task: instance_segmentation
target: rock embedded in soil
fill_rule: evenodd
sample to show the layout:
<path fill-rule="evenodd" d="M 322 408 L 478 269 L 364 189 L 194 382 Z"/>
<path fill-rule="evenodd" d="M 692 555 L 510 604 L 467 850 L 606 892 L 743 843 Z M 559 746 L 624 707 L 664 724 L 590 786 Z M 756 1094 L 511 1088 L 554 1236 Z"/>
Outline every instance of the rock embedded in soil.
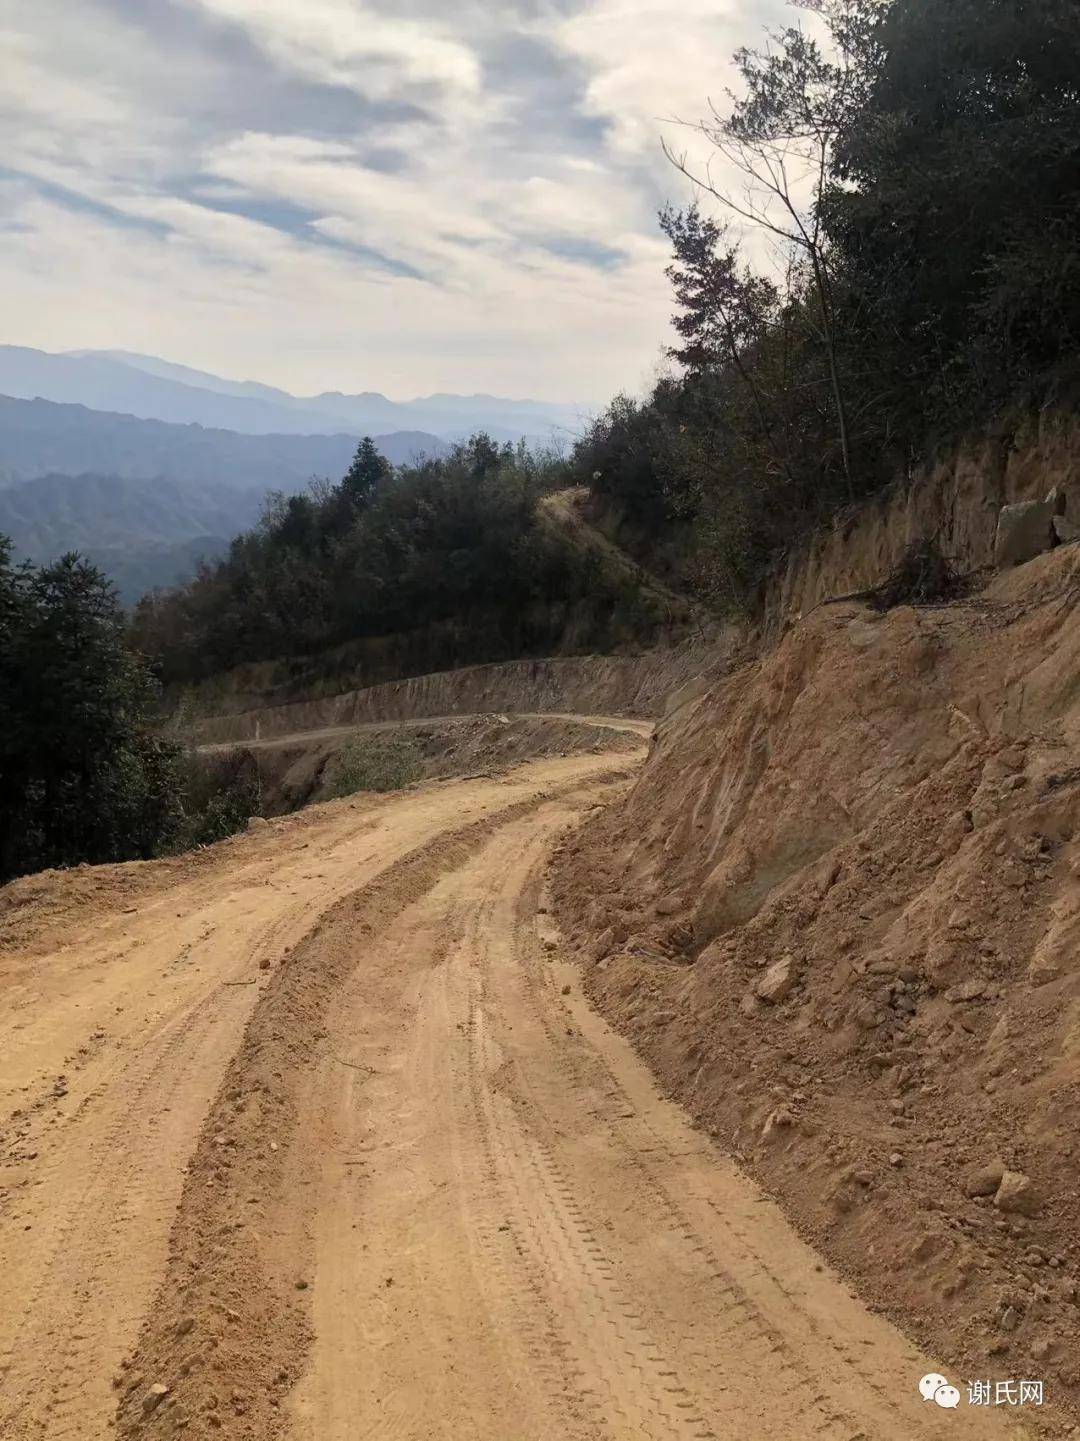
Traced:
<path fill-rule="evenodd" d="M 947 999 L 954 1002 L 969 1002 L 983 997 L 986 989 L 986 983 L 981 980 L 973 979 L 962 983 L 950 989 L 946 994 Z"/>
<path fill-rule="evenodd" d="M 774 1004 L 778 1003 L 786 998 L 794 988 L 796 981 L 795 961 L 792 956 L 787 955 L 770 965 L 756 987 L 757 995 L 762 999 Z"/>
<path fill-rule="evenodd" d="M 1033 500 L 1004 505 L 999 514 L 995 543 L 994 562 L 998 569 L 1010 568 L 1028 562 L 1052 547 L 1055 538 L 1054 529 L 1055 503 L 1050 500 L 1043 501 Z"/>
<path fill-rule="evenodd" d="M 1023 1173 L 1005 1170 L 994 1198 L 994 1205 L 998 1210 L 1008 1213 L 1030 1216 L 1036 1214 L 1041 1207 L 1042 1197 L 1037 1188 L 1028 1176 Z"/>
<path fill-rule="evenodd" d="M 163 1383 L 158 1382 L 152 1385 L 143 1397 L 142 1408 L 148 1414 L 154 1411 L 169 1394 L 170 1388 Z"/>
<path fill-rule="evenodd" d="M 999 1162 L 993 1162 L 979 1168 L 969 1176 L 965 1189 L 970 1198 L 994 1196 L 997 1192 L 1006 1171 L 1004 1164 Z"/>

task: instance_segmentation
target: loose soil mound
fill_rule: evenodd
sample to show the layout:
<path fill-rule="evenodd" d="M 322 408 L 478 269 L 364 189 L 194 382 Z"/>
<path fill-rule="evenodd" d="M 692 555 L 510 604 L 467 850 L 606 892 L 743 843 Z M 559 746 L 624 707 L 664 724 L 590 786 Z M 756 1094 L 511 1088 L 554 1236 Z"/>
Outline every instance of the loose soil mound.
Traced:
<path fill-rule="evenodd" d="M 995 581 L 982 595 L 945 606 L 895 609 L 883 616 L 854 604 L 820 608 L 760 661 L 737 670 L 661 724 L 648 764 L 628 799 L 594 819 L 556 855 L 553 883 L 559 917 L 583 964 L 586 991 L 644 1053 L 665 1085 L 782 1200 L 796 1221 L 875 1303 L 970 1378 L 1044 1378 L 1051 1398 L 1080 1403 L 1080 828 L 1080 548 L 1067 546 Z"/>

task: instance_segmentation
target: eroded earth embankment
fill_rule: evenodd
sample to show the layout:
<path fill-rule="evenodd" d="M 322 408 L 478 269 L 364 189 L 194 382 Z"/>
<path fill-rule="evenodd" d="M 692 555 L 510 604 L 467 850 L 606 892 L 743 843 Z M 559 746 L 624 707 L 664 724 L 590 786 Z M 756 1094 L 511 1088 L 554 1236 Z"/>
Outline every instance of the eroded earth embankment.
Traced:
<path fill-rule="evenodd" d="M 554 872 L 558 914 L 581 961 L 586 992 L 647 1059 L 663 1086 L 780 1198 L 801 1231 L 822 1247 L 872 1305 L 888 1312 L 969 1378 L 1043 1377 L 1049 1394 L 1074 1406 L 1080 1397 L 1080 788 L 1080 548 L 1070 545 L 1006 574 L 964 602 L 877 614 L 856 604 L 824 606 L 793 627 L 775 649 L 725 678 L 661 723 L 648 762 L 625 803 L 600 814 L 564 844 Z"/>
<path fill-rule="evenodd" d="M 424 718 L 499 712 L 519 713 L 560 712 L 588 715 L 597 713 L 649 717 L 659 714 L 670 691 L 700 671 L 707 648 L 689 643 L 678 649 L 645 652 L 634 656 L 593 656 L 528 659 L 421 675 L 333 695 L 241 710 L 231 710 L 225 697 L 217 696 L 216 713 L 190 720 L 192 738 L 200 745 L 266 739 L 328 728 Z"/>

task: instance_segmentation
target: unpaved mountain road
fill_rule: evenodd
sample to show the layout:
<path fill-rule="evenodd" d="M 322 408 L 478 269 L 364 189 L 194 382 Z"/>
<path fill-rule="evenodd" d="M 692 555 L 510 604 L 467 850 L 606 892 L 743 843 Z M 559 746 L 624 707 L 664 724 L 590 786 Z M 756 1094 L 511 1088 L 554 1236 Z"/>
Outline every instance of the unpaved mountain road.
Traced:
<path fill-rule="evenodd" d="M 549 932 L 542 887 L 546 859 L 562 831 L 628 783 L 637 759 L 624 753 L 535 761 L 501 778 L 433 783 L 401 795 L 330 803 L 180 861 L 87 870 L 17 884 L 0 910 L 0 1277 L 0 1436 L 11 1441 L 94 1441 L 111 1436 L 417 1441 L 683 1441 L 899 1441 L 1006 1434 L 1000 1411 L 943 1411 L 919 1398 L 917 1380 L 933 1366 L 883 1319 L 868 1312 L 789 1227 L 775 1206 L 658 1094 L 642 1064 L 586 1005 Z"/>
<path fill-rule="evenodd" d="M 197 748 L 203 754 L 218 754 L 238 749 L 255 749 L 318 741 L 364 732 L 391 731 L 421 728 L 467 719 L 460 714 L 436 716 L 424 716 L 394 721 L 370 721 L 277 734 L 254 738 L 202 744 Z M 617 717 L 552 711 L 506 712 L 510 718 L 566 721 L 640 736 L 646 738 L 652 734 L 654 723 L 648 720 L 622 716 Z"/>

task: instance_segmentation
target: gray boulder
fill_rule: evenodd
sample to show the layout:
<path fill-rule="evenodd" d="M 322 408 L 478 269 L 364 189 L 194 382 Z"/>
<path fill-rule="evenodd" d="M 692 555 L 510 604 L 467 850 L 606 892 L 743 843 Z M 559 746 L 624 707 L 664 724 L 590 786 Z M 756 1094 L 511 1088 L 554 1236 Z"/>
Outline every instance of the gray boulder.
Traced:
<path fill-rule="evenodd" d="M 1000 569 L 1008 569 L 1025 563 L 1050 549 L 1055 543 L 1054 521 L 1057 502 L 1052 498 L 1044 501 L 1028 501 L 1003 506 L 999 514 L 995 543 L 994 565 Z"/>

